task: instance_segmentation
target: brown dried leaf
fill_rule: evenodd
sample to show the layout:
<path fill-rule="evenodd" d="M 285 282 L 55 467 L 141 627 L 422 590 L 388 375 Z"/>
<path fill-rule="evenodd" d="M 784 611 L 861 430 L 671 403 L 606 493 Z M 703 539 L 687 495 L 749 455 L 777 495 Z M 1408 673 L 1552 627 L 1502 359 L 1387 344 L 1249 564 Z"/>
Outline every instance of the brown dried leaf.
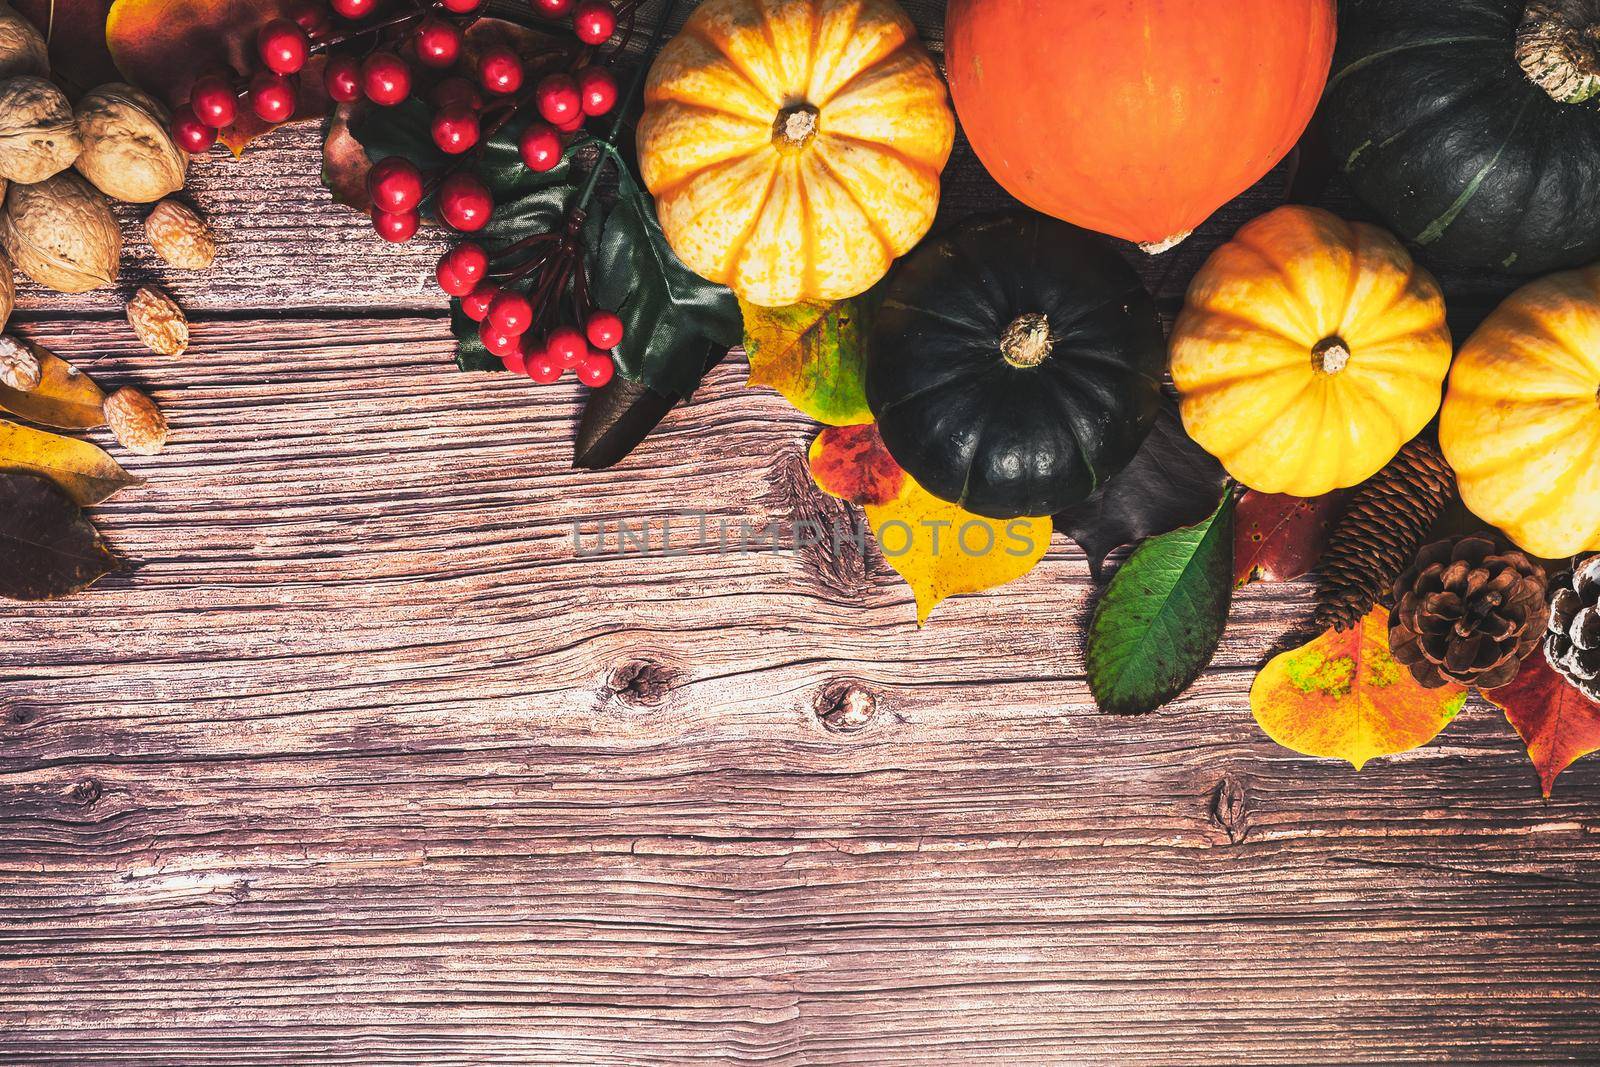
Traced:
<path fill-rule="evenodd" d="M 0 472 L 0 596 L 21 600 L 37 601 L 59 598 L 81 590 L 122 564 L 108 547 L 77 505 L 48 479 L 20 472 Z"/>
<path fill-rule="evenodd" d="M 0 409 L 31 423 L 62 429 L 83 430 L 100 427 L 105 422 L 101 408 L 105 394 L 90 377 L 33 342 L 17 338 L 39 361 L 41 372 L 40 384 L 30 392 L 22 392 L 0 385 Z"/>
<path fill-rule="evenodd" d="M 0 420 L 0 470 L 25 472 L 50 479 L 80 505 L 87 506 L 101 502 L 124 488 L 139 484 L 140 480 L 127 472 L 107 453 L 90 443 L 6 422 Z"/>

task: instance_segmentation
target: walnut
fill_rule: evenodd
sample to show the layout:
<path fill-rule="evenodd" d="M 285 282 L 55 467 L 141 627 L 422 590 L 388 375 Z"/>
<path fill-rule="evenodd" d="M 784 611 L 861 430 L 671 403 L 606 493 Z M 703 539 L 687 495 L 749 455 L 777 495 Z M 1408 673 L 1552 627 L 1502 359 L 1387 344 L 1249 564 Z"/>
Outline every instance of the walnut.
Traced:
<path fill-rule="evenodd" d="M 148 396 L 130 387 L 123 387 L 104 399 L 102 406 L 102 412 L 113 435 L 122 446 L 140 455 L 156 455 L 164 449 L 169 429 L 167 420 Z"/>
<path fill-rule="evenodd" d="M 18 392 L 30 392 L 38 387 L 42 379 L 42 369 L 39 359 L 28 346 L 9 336 L 0 336 L 0 383 Z"/>
<path fill-rule="evenodd" d="M 167 199 L 157 204 L 145 221 L 145 231 L 151 245 L 161 258 L 174 267 L 190 270 L 204 270 L 212 264 L 216 253 L 216 238 L 207 223 L 189 206 L 177 200 Z"/>
<path fill-rule="evenodd" d="M 189 332 L 186 318 L 182 310 L 170 296 L 161 290 L 150 286 L 139 287 L 129 302 L 126 310 L 128 321 L 141 341 L 156 354 L 171 356 L 180 355 L 188 348 Z"/>
<path fill-rule="evenodd" d="M 66 171 L 35 185 L 11 184 L 5 198 L 5 211 L 0 216 L 0 243 L 20 270 L 39 284 L 67 293 L 77 293 L 112 284 L 117 277 L 121 248 L 120 230 L 104 196 L 74 171 Z"/>
<path fill-rule="evenodd" d="M 106 195 L 123 202 L 142 203 L 153 202 L 183 187 L 189 157 L 176 146 L 167 130 L 171 115 L 155 99 L 129 85 L 114 83 L 95 88 L 80 99 L 75 112 L 84 147 L 75 161 L 76 168 Z"/>
<path fill-rule="evenodd" d="M 0 80 L 19 75 L 49 76 L 50 68 L 47 45 L 37 29 L 28 20 L 9 8 L 0 7 Z"/>
<path fill-rule="evenodd" d="M 83 143 L 71 106 L 63 92 L 52 83 L 37 76 L 19 75 L 0 82 L 0 176 L 14 182 L 37 183 L 59 173 L 72 165 L 82 149 Z"/>

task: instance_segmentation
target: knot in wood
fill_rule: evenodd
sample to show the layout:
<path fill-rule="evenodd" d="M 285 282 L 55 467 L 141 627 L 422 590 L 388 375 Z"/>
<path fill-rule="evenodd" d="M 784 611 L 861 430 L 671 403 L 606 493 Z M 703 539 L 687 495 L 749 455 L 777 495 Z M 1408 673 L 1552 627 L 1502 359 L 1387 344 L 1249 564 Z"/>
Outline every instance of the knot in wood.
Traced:
<path fill-rule="evenodd" d="M 70 788 L 68 795 L 71 802 L 83 807 L 91 807 L 99 800 L 103 793 L 101 785 L 93 779 L 85 779 L 76 783 Z"/>
<path fill-rule="evenodd" d="M 1246 790 L 1243 783 L 1231 774 L 1225 774 L 1211 794 L 1209 814 L 1213 822 L 1226 833 L 1231 844 L 1236 845 L 1244 841 L 1249 831 L 1249 814 Z"/>
<path fill-rule="evenodd" d="M 877 703 L 875 694 L 855 682 L 835 682 L 825 687 L 818 695 L 814 704 L 814 711 L 821 725 L 831 733 L 842 734 L 856 733 L 866 728 L 877 715 Z"/>
<path fill-rule="evenodd" d="M 606 687 L 619 702 L 633 707 L 654 707 L 662 704 L 676 679 L 670 668 L 652 661 L 640 659 L 627 662 L 613 669 L 606 683 Z"/>

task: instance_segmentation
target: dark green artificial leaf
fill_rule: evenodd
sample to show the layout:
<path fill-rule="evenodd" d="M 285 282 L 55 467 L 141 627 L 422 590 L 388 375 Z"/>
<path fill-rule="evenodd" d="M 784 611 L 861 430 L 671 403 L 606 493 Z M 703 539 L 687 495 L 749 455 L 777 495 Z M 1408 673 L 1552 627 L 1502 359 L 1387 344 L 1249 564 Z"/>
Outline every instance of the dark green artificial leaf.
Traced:
<path fill-rule="evenodd" d="M 62 597 L 83 589 L 119 566 L 121 561 L 112 553 L 76 504 L 50 480 L 34 475 L 8 471 L 0 473 L 0 595 L 13 599 L 36 601 Z"/>
<path fill-rule="evenodd" d="M 1233 592 L 1234 494 L 1229 492 L 1210 517 L 1199 523 L 1144 541 L 1118 570 L 1097 607 L 1088 635 L 1087 672 L 1091 691 L 1102 710 L 1118 714 L 1139 714 L 1155 710 L 1187 689 L 1214 657 L 1225 626 Z"/>
<path fill-rule="evenodd" d="M 605 469 L 618 463 L 632 452 L 682 398 L 676 395 L 664 394 L 618 375 L 602 389 L 591 392 L 581 418 L 575 443 L 574 467 L 582 469 Z M 706 370 L 721 360 L 726 350 L 720 350 L 707 362 Z"/>
<path fill-rule="evenodd" d="M 626 336 L 615 352 L 619 373 L 662 393 L 689 396 L 698 385 L 708 360 L 740 343 L 744 326 L 737 299 L 730 289 L 701 278 L 681 263 L 666 242 L 653 201 L 618 155 L 618 200 L 607 217 L 595 259 L 591 290 L 597 305 L 615 311 L 623 320 Z"/>
<path fill-rule="evenodd" d="M 1105 560 L 1116 548 L 1199 521 L 1215 510 L 1228 478 L 1222 466 L 1187 435 L 1173 403 L 1164 403 L 1155 425 L 1129 466 L 1082 503 L 1055 516 L 1055 529 L 1068 535 L 1084 549 L 1094 580 L 1103 581 Z"/>

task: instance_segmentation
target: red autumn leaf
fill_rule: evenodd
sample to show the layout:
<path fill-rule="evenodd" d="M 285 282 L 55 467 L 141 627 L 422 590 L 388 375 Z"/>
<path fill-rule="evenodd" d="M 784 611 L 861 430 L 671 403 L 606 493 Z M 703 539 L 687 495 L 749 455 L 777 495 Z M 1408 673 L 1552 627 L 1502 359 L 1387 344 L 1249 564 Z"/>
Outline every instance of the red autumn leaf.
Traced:
<path fill-rule="evenodd" d="M 1600 706 L 1562 678 L 1549 664 L 1542 650 L 1536 650 L 1510 684 L 1481 692 L 1483 696 L 1504 711 L 1508 719 L 1524 742 L 1540 778 L 1544 796 L 1549 797 L 1557 777 L 1577 760 L 1600 749 Z"/>
<path fill-rule="evenodd" d="M 1250 491 L 1241 500 L 1237 508 L 1235 546 L 1235 580 L 1238 587 L 1255 582 L 1285 582 L 1301 577 L 1314 567 L 1325 547 L 1334 525 L 1343 510 L 1348 493 L 1340 491 L 1312 499 Z"/>
<path fill-rule="evenodd" d="M 125 79 L 175 107 L 187 102 L 194 79 L 209 70 L 251 72 L 260 68 L 254 44 L 258 28 L 274 18 L 287 17 L 294 0 L 115 0 L 105 24 L 105 38 L 113 60 Z M 323 57 L 314 56 L 298 77 L 298 104 L 293 121 L 321 117 L 330 107 L 322 82 Z M 250 140 L 276 127 L 257 118 L 248 107 L 241 107 L 237 122 L 221 132 L 220 140 L 238 155 Z"/>
<path fill-rule="evenodd" d="M 322 182 L 331 193 L 335 203 L 342 204 L 363 212 L 370 210 L 371 202 L 366 185 L 367 175 L 371 168 L 371 163 L 363 147 L 350 131 L 350 122 L 356 108 L 370 106 L 365 101 L 354 104 L 340 104 L 334 110 L 329 121 L 323 148 Z"/>
<path fill-rule="evenodd" d="M 106 43 L 106 21 L 113 0 L 15 0 L 12 8 L 34 25 L 47 41 L 53 75 L 74 98 L 99 85 L 120 80 Z"/>
<path fill-rule="evenodd" d="M 812 444 L 809 455 L 812 477 L 826 493 L 859 505 L 883 505 L 899 497 L 904 487 L 905 474 L 885 448 L 875 423 L 825 428 Z"/>

